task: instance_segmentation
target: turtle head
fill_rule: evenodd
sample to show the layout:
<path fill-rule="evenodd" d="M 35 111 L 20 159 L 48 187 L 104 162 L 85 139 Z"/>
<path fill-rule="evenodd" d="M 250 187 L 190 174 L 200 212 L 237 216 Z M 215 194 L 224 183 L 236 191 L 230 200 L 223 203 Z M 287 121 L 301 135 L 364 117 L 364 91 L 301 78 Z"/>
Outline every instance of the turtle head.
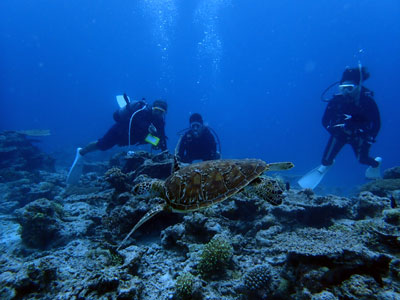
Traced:
<path fill-rule="evenodd" d="M 132 192 L 135 195 L 144 195 L 148 194 L 152 197 L 160 197 L 165 198 L 164 181 L 155 179 L 154 180 L 142 182 L 137 184 L 133 187 Z"/>
<path fill-rule="evenodd" d="M 274 162 L 276 163 L 271 163 L 267 164 L 268 168 L 267 167 L 267 171 L 279 171 L 288 170 L 294 167 L 294 164 L 291 162 Z"/>

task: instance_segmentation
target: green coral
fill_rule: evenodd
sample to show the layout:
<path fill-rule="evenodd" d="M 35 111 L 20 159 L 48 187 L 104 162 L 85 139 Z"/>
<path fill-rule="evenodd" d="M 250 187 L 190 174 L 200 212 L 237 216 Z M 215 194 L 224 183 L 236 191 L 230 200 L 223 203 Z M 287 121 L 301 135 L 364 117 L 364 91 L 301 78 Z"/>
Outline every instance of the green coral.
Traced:
<path fill-rule="evenodd" d="M 210 242 L 205 245 L 202 253 L 198 267 L 200 274 L 204 277 L 206 277 L 216 273 L 219 273 L 225 270 L 229 264 L 233 255 L 233 250 L 232 246 L 225 238 L 221 237 L 214 237 Z"/>
<path fill-rule="evenodd" d="M 34 201 L 22 208 L 16 211 L 17 219 L 21 226 L 19 232 L 22 240 L 28 247 L 43 249 L 49 246 L 53 242 L 60 237 L 61 225 L 61 219 L 64 213 L 63 209 L 60 205 L 43 198 Z"/>
<path fill-rule="evenodd" d="M 270 264 L 266 263 L 267 264 L 258 265 L 248 270 L 245 275 L 243 279 L 244 290 L 244 294 L 247 295 L 246 299 L 268 299 L 273 296 L 280 295 L 283 299 L 287 299 L 287 294 L 289 287 L 288 281 L 282 280 L 274 269 Z"/>
<path fill-rule="evenodd" d="M 95 249 L 89 250 L 86 255 L 89 259 L 93 260 L 97 263 L 103 266 L 112 266 L 112 265 L 116 266 L 121 265 L 123 264 L 124 260 L 123 256 L 116 252 L 112 251 L 108 249 L 97 248 Z"/>
<path fill-rule="evenodd" d="M 261 266 L 257 266 L 252 269 L 248 271 L 244 278 L 244 284 L 247 290 L 250 291 L 255 292 L 261 289 L 265 289 L 269 284 L 271 280 L 271 269 L 269 265 L 259 265 Z"/>
<path fill-rule="evenodd" d="M 194 289 L 195 277 L 190 273 L 183 273 L 177 277 L 175 285 L 175 294 L 178 300 L 179 299 L 184 300 L 188 300 L 192 299 L 194 293 Z"/>

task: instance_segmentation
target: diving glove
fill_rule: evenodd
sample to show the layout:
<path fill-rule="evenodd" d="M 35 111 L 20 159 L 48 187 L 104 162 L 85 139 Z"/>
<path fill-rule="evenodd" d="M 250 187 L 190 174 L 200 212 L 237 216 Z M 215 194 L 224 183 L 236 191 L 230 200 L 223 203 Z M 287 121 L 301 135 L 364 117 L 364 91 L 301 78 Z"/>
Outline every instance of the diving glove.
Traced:
<path fill-rule="evenodd" d="M 157 134 L 157 130 L 155 126 L 152 124 L 150 124 L 148 128 L 148 132 L 152 135 L 156 135 Z"/>

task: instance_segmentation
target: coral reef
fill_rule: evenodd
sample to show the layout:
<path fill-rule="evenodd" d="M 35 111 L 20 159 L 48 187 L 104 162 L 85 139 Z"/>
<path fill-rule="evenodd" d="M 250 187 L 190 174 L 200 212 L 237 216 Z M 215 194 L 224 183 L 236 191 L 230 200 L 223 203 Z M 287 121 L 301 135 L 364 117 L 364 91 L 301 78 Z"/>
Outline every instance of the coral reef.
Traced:
<path fill-rule="evenodd" d="M 228 266 L 232 257 L 233 253 L 233 249 L 231 245 L 226 238 L 219 236 L 215 236 L 210 242 L 205 245 L 201 255 L 200 260 L 198 265 L 198 269 L 201 275 L 206 278 L 217 274 L 217 275 L 224 271 Z"/>
<path fill-rule="evenodd" d="M 385 170 L 383 174 L 383 179 L 400 179 L 400 167 L 398 166 L 396 167 L 390 168 Z"/>
<path fill-rule="evenodd" d="M 109 299 L 113 300 L 186 299 L 222 299 L 226 300 L 265 299 L 323 300 L 346 299 L 400 299 L 400 261 L 398 257 L 400 245 L 399 189 L 393 189 L 386 180 L 397 180 L 397 167 L 387 172 L 378 194 L 366 189 L 350 196 L 320 195 L 316 192 L 287 188 L 283 181 L 272 177 L 264 189 L 271 198 L 278 197 L 282 203 L 277 207 L 264 200 L 264 196 L 251 187 L 223 202 L 203 210 L 185 214 L 167 212 L 161 213 L 142 226 L 129 240 L 123 249 L 116 250 L 121 241 L 142 216 L 162 200 L 151 194 L 137 194 L 133 187 L 139 183 L 165 177 L 172 158 L 168 153 L 154 154 L 138 151 L 130 158 L 124 152 L 114 156 L 110 162 L 92 163 L 91 172 L 82 174 L 82 185 L 65 188 L 66 169 L 53 171 L 39 170 L 0 170 L 9 177 L 0 187 L 0 292 L 1 299 Z M 101 171 L 105 165 L 110 170 L 103 176 Z M 380 185 L 378 180 L 371 183 Z"/>
<path fill-rule="evenodd" d="M 391 192 L 396 190 L 400 190 L 400 178 L 392 178 L 388 179 L 378 179 L 370 182 L 364 185 L 359 189 L 362 191 L 368 191 L 374 194 L 375 195 L 383 197 L 387 197 L 390 193 Z"/>
<path fill-rule="evenodd" d="M 43 152 L 33 145 L 33 142 L 38 142 L 38 140 L 29 139 L 26 134 L 13 131 L 2 131 L 0 134 L 0 182 L 5 182 L 15 180 L 18 176 L 15 171 L 27 171 L 44 170 L 54 172 L 55 170 L 55 159 Z"/>
<path fill-rule="evenodd" d="M 35 248 L 44 249 L 60 237 L 60 231 L 61 229 L 60 220 L 63 214 L 63 207 L 46 199 L 39 199 L 30 203 L 23 208 L 16 210 L 16 217 L 21 226 L 21 231 L 20 233 L 22 240 L 27 246 Z"/>
<path fill-rule="evenodd" d="M 191 300 L 202 299 L 201 288 L 197 279 L 192 274 L 188 272 L 184 272 L 184 273 L 179 275 L 176 280 L 175 287 L 175 299 L 180 300 Z"/>
<path fill-rule="evenodd" d="M 396 226 L 400 226 L 400 208 L 395 208 L 397 209 L 388 209 L 383 211 L 383 217 L 384 221 L 392 225 Z"/>
<path fill-rule="evenodd" d="M 153 156 L 145 152 L 141 151 L 140 152 L 136 152 L 131 156 L 125 156 L 126 161 L 124 166 L 122 170 L 125 173 L 130 173 L 131 178 L 133 179 L 141 175 L 146 175 L 152 178 L 162 179 L 166 179 L 170 175 L 172 171 L 173 161 L 173 156 L 166 151 L 165 151 Z"/>
<path fill-rule="evenodd" d="M 40 293 L 44 293 L 50 291 L 52 287 L 52 283 L 57 279 L 57 267 L 46 261 L 42 261 L 38 264 L 32 263 L 26 265 L 25 273 L 20 276 L 16 278 L 15 290 L 11 292 L 16 299 L 20 299 L 24 298 L 29 295 L 35 294 L 40 295 Z"/>
<path fill-rule="evenodd" d="M 116 192 L 119 193 L 125 192 L 129 190 L 131 188 L 130 187 L 127 181 L 128 176 L 119 169 L 119 168 L 114 167 L 110 169 L 104 174 L 104 176 L 105 180 L 110 183 L 113 188 L 115 188 Z"/>
<path fill-rule="evenodd" d="M 249 299 L 266 299 L 274 294 L 278 290 L 280 279 L 279 281 L 279 277 L 274 270 L 269 264 L 262 264 L 249 269 L 246 273 L 243 280 L 244 281 L 245 291 Z"/>

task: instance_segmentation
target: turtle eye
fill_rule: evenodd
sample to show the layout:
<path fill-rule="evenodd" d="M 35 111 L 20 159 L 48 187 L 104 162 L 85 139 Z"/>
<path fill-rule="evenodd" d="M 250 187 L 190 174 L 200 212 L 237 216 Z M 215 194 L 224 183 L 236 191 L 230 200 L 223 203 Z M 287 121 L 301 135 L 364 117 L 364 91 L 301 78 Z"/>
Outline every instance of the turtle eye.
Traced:
<path fill-rule="evenodd" d="M 136 195 L 142 194 L 141 193 L 140 189 L 141 190 L 140 184 L 135 185 L 132 189 L 132 193 Z"/>

